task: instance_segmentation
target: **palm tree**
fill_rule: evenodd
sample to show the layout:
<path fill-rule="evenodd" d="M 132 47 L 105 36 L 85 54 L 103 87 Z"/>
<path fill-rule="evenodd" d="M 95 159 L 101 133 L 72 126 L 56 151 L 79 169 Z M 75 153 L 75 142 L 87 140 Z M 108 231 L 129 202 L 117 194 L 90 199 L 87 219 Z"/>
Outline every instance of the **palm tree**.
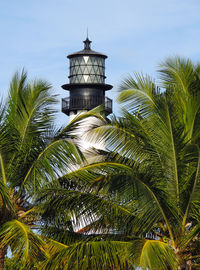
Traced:
<path fill-rule="evenodd" d="M 43 214 L 48 216 L 50 210 L 48 206 L 51 205 L 51 212 L 57 210 L 57 216 L 68 211 L 76 222 L 86 224 L 82 230 L 77 233 L 64 229 L 58 219 L 52 218 L 51 225 L 46 232 L 63 243 L 63 248 L 50 259 L 44 260 L 43 269 L 134 269 L 138 266 L 142 269 L 160 270 L 167 269 L 200 269 L 200 245 L 199 241 L 200 221 L 200 81 L 200 66 L 186 59 L 175 58 L 166 60 L 160 67 L 160 87 L 156 87 L 155 83 L 150 77 L 135 73 L 135 78 L 129 77 L 121 84 L 118 101 L 124 105 L 122 109 L 122 116 L 111 118 L 108 123 L 95 128 L 92 132 L 93 137 L 102 137 L 106 139 L 110 151 L 104 153 L 105 161 L 94 164 L 89 164 L 60 178 L 61 188 L 47 188 L 43 197 Z M 58 232 L 62 230 L 62 237 Z"/>
<path fill-rule="evenodd" d="M 40 80 L 36 80 L 28 83 L 26 74 L 23 70 L 20 76 L 17 72 L 10 83 L 9 96 L 4 106 L 1 102 L 0 111 L 0 270 L 4 267 L 5 256 L 8 250 L 14 260 L 19 262 L 20 267 L 27 269 L 35 269 L 38 262 L 43 260 L 50 256 L 52 249 L 56 250 L 63 246 L 58 243 L 42 237 L 39 231 L 42 225 L 40 214 L 34 204 L 34 197 L 41 188 L 48 183 L 60 184 L 58 178 L 73 166 L 83 161 L 84 157 L 72 140 L 74 136 L 69 134 L 72 130 L 78 128 L 78 123 L 91 113 L 78 117 L 67 126 L 59 129 L 55 126 L 56 108 L 56 96 L 51 93 L 51 87 L 47 82 Z"/>

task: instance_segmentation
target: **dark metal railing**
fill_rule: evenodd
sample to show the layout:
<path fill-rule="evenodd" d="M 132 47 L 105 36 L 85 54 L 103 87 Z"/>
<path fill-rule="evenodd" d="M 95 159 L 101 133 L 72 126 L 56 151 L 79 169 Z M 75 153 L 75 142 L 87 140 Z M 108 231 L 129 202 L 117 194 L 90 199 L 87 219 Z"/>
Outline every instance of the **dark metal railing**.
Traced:
<path fill-rule="evenodd" d="M 90 110 L 102 104 L 105 106 L 105 112 L 108 114 L 112 113 L 112 100 L 106 96 L 104 100 L 104 98 L 100 96 L 90 96 L 86 97 L 74 96 L 73 97 L 69 97 L 65 98 L 62 99 L 62 112 L 63 112 L 68 115 L 69 115 L 70 111 L 85 110 Z"/>

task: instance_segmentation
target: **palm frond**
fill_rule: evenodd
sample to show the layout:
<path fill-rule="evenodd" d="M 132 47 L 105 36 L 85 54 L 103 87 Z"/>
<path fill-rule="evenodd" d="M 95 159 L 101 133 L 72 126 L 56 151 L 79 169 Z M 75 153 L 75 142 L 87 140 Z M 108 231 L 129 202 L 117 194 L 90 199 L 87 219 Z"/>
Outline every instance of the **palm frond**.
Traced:
<path fill-rule="evenodd" d="M 136 266 L 140 267 L 143 269 L 158 270 L 169 269 L 177 269 L 177 261 L 175 251 L 166 243 L 156 240 L 151 240 L 147 239 L 143 240 L 134 240 L 130 249 L 131 254 L 131 258 Z"/>
<path fill-rule="evenodd" d="M 117 101 L 125 104 L 129 111 L 133 113 L 137 113 L 139 111 L 145 118 L 150 113 L 152 108 L 155 107 L 155 93 L 159 90 L 155 88 L 155 84 L 149 76 L 145 76 L 142 74 L 136 73 L 134 74 L 135 80 L 134 78 L 130 76 L 124 80 L 122 84 L 120 86 L 120 93 L 118 97 Z"/>
<path fill-rule="evenodd" d="M 22 265 L 24 265 L 29 262 L 33 260 L 35 260 L 35 261 L 44 259 L 46 255 L 45 253 L 44 246 L 44 242 L 38 235 L 34 234 L 28 226 L 24 224 L 17 220 L 11 220 L 6 223 L 2 226 L 0 230 L 1 248 L 6 247 L 10 247 L 13 255 L 15 259 L 20 261 Z"/>
<path fill-rule="evenodd" d="M 41 264 L 41 270 L 66 269 L 66 270 L 71 269 L 97 269 L 127 269 L 125 268 L 132 265 L 128 259 L 127 261 L 127 257 L 129 243 L 117 241 L 116 242 L 108 241 L 83 241 L 85 242 L 80 242 L 73 245 L 59 252 L 45 262 Z"/>
<path fill-rule="evenodd" d="M 57 179 L 61 174 L 66 172 L 69 168 L 81 163 L 82 161 L 82 157 L 79 150 L 75 144 L 71 140 L 65 139 L 57 139 L 59 140 L 54 140 L 47 145 L 39 154 L 37 158 L 33 161 L 32 165 L 27 172 L 21 184 L 21 190 L 26 184 L 26 188 L 34 187 L 35 191 L 40 186 L 43 186 L 50 181 Z"/>

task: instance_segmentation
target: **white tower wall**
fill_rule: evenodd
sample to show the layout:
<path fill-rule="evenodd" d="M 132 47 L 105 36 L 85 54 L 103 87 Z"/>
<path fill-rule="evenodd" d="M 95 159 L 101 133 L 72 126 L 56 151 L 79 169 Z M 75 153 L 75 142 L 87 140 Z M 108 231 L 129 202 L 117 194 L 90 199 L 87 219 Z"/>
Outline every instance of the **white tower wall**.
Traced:
<path fill-rule="evenodd" d="M 80 147 L 83 152 L 86 152 L 93 149 L 93 148 L 101 150 L 106 150 L 106 145 L 105 141 L 100 138 L 92 138 L 91 131 L 92 127 L 101 125 L 101 120 L 98 119 L 94 117 L 89 117 L 81 121 L 79 130 L 76 131 L 76 134 L 78 138 L 77 141 Z M 80 110 L 82 111 L 78 111 L 77 114 L 70 112 L 69 118 L 69 122 L 70 122 L 77 116 L 86 112 L 88 111 L 84 110 Z"/>

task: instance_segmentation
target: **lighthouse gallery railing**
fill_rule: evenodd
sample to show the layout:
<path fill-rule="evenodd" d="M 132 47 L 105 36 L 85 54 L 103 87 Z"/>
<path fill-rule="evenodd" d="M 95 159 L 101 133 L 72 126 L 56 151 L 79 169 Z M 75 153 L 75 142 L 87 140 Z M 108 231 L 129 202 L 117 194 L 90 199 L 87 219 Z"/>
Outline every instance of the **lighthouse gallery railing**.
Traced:
<path fill-rule="evenodd" d="M 76 97 L 72 96 L 74 97 L 69 98 L 71 97 L 63 98 L 62 101 L 62 112 L 67 113 L 67 115 L 69 111 L 72 111 L 83 110 L 83 108 L 86 110 L 90 110 L 96 107 L 100 104 L 102 104 L 106 107 L 105 108 L 106 113 L 112 113 L 112 101 L 111 99 L 107 97 L 103 98 L 104 97 L 93 96 L 81 98 L 78 96 Z"/>

